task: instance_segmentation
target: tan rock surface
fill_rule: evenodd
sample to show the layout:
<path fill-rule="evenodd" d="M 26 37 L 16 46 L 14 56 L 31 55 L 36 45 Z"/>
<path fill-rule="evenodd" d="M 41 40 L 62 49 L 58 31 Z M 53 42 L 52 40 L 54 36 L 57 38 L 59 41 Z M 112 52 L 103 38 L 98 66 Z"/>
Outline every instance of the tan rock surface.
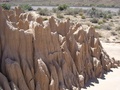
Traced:
<path fill-rule="evenodd" d="M 101 76 L 104 71 L 108 71 L 112 66 L 117 65 L 114 61 L 113 63 L 110 58 L 104 50 L 99 40 L 98 35 L 95 31 L 93 27 L 89 27 L 88 30 L 83 30 L 82 26 L 79 24 L 75 25 L 71 25 L 70 21 L 69 20 L 62 22 L 57 22 L 54 17 L 51 17 L 48 22 L 44 22 L 40 16 L 32 12 L 25 13 L 19 8 L 15 8 L 15 10 L 10 11 L 6 11 L 0 8 L 0 64 L 0 87 L 6 90 L 15 90 L 13 89 L 20 90 L 80 90 L 89 79 L 96 77 L 101 77 Z M 4 83 L 1 82 L 4 81 Z M 13 12 L 15 13 L 10 13 Z"/>

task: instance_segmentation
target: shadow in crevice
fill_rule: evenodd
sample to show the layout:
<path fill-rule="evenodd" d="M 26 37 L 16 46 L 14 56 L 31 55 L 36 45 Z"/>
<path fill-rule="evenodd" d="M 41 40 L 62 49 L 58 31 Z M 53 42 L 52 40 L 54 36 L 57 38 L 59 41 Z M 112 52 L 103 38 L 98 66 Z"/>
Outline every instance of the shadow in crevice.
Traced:
<path fill-rule="evenodd" d="M 86 87 L 94 86 L 94 83 L 99 83 L 99 82 L 97 78 L 93 78 L 89 80 L 88 81 L 83 88 L 86 89 L 88 88 Z"/>
<path fill-rule="evenodd" d="M 106 76 L 109 72 L 113 72 L 113 70 L 108 70 L 110 71 L 104 71 L 104 72 L 100 78 L 93 78 L 89 80 L 88 81 L 83 88 L 86 89 L 88 88 L 86 87 L 90 87 L 95 85 L 93 84 L 99 84 L 99 80 L 98 79 L 106 80 L 104 79 L 106 79 L 105 74 Z"/>
<path fill-rule="evenodd" d="M 106 79 L 105 76 L 106 75 L 110 72 L 112 72 L 114 71 L 110 69 L 109 71 L 104 71 L 104 72 L 100 79 L 105 80 Z"/>

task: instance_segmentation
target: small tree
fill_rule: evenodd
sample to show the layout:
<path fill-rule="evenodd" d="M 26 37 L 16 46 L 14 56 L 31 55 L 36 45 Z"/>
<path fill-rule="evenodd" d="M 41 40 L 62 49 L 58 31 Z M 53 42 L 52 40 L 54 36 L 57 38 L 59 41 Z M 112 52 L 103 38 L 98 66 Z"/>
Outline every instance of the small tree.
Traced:
<path fill-rule="evenodd" d="M 47 8 L 41 9 L 43 8 L 38 8 L 37 10 L 40 15 L 47 16 L 51 15 L 50 9 L 49 11 Z"/>
<path fill-rule="evenodd" d="M 10 10 L 11 6 L 12 5 L 8 4 L 4 3 L 6 4 L 2 4 L 0 5 L 3 9 L 7 10 Z"/>
<path fill-rule="evenodd" d="M 62 11 L 67 9 L 69 6 L 65 4 L 58 6 L 58 10 Z"/>
<path fill-rule="evenodd" d="M 24 4 L 19 6 L 24 10 L 27 10 L 30 11 L 34 9 L 31 7 L 32 6 L 28 4 Z"/>

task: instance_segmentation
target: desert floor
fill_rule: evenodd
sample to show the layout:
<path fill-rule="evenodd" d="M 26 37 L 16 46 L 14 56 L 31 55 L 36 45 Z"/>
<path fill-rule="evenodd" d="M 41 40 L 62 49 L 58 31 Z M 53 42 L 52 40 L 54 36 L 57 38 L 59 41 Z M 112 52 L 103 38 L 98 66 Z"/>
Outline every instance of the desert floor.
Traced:
<path fill-rule="evenodd" d="M 115 70 L 113 67 L 110 71 L 110 72 L 105 73 L 102 77 L 102 78 L 97 79 L 93 79 L 88 82 L 85 87 L 86 88 L 82 88 L 82 90 L 120 90 L 120 67 L 119 68 L 115 68 Z M 120 44 L 116 43 L 102 43 L 103 47 L 109 55 L 113 57 L 117 60 L 120 60 Z"/>

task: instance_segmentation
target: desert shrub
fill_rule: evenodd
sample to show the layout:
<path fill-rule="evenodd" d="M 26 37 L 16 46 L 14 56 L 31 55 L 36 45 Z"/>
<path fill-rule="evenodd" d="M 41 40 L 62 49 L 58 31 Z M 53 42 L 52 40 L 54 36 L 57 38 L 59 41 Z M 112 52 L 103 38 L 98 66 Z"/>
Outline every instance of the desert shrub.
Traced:
<path fill-rule="evenodd" d="M 118 34 L 117 33 L 113 31 L 110 33 L 114 36 Z"/>
<path fill-rule="evenodd" d="M 109 11 L 104 11 L 103 18 L 106 19 L 112 19 L 112 17 L 114 13 L 112 13 Z"/>
<path fill-rule="evenodd" d="M 61 5 L 59 5 L 58 8 L 58 10 L 62 11 L 67 9 L 69 6 L 65 4 Z"/>
<path fill-rule="evenodd" d="M 74 8 L 73 11 L 74 9 L 74 14 L 78 14 L 83 13 L 83 10 L 82 9 Z"/>
<path fill-rule="evenodd" d="M 88 10 L 87 14 L 91 17 L 94 17 L 96 12 L 96 8 L 90 8 L 92 9 Z"/>
<path fill-rule="evenodd" d="M 106 7 L 106 5 L 104 4 L 98 4 L 97 7 Z"/>
<path fill-rule="evenodd" d="M 47 8 L 42 9 L 40 8 L 39 8 L 37 10 L 40 15 L 47 16 L 51 15 L 50 9 L 49 11 Z"/>
<path fill-rule="evenodd" d="M 98 19 L 97 18 L 93 18 L 89 21 L 93 23 L 98 23 Z"/>
<path fill-rule="evenodd" d="M 57 18 L 63 18 L 65 17 L 61 14 L 57 13 Z"/>
<path fill-rule="evenodd" d="M 6 4 L 2 4 L 0 5 L 3 9 L 7 10 L 10 10 L 11 6 L 12 5 L 8 4 L 4 3 Z"/>
<path fill-rule="evenodd" d="M 102 10 L 99 10 L 93 7 L 94 8 L 92 8 L 89 10 L 88 10 L 87 14 L 91 17 L 93 18 L 94 17 L 100 18 L 103 17 L 104 13 Z"/>
<path fill-rule="evenodd" d="M 112 15 L 110 14 L 108 14 L 107 17 L 108 19 L 112 19 Z"/>
<path fill-rule="evenodd" d="M 105 19 L 112 19 L 113 15 L 113 14 L 108 12 L 104 12 L 103 17 Z"/>
<path fill-rule="evenodd" d="M 78 14 L 81 16 L 83 16 L 83 13 L 81 12 Z"/>
<path fill-rule="evenodd" d="M 111 30 L 112 29 L 110 25 L 108 24 L 102 24 L 101 27 L 102 28 L 106 30 Z"/>
<path fill-rule="evenodd" d="M 96 29 L 100 29 L 102 28 L 98 25 L 95 25 L 94 28 Z"/>
<path fill-rule="evenodd" d="M 81 11 L 83 10 L 76 8 L 68 8 L 65 10 L 65 14 L 68 15 L 76 15 L 83 12 Z"/>
<path fill-rule="evenodd" d="M 66 8 L 65 15 L 74 15 L 74 9 L 72 8 L 68 8 L 67 10 Z"/>
<path fill-rule="evenodd" d="M 106 19 L 103 19 L 103 22 L 106 23 Z"/>
<path fill-rule="evenodd" d="M 44 21 L 48 20 L 48 18 L 44 17 L 46 18 L 43 18 Z"/>
<path fill-rule="evenodd" d="M 30 6 L 32 5 L 27 4 L 23 4 L 19 6 L 21 7 L 21 9 L 30 11 L 34 9 Z"/>
<path fill-rule="evenodd" d="M 110 20 L 110 22 L 115 22 L 112 20 Z"/>
<path fill-rule="evenodd" d="M 68 17 L 65 18 L 68 20 L 70 20 L 70 18 Z"/>
<path fill-rule="evenodd" d="M 58 13 L 57 18 L 63 18 L 65 17 L 61 14 L 59 14 Z"/>
<path fill-rule="evenodd" d="M 104 11 L 97 9 L 93 7 L 92 9 L 91 7 L 91 9 L 87 11 L 87 15 L 89 15 L 92 19 L 93 17 L 100 18 L 111 19 L 113 15 L 114 14 L 109 11 Z"/>
<path fill-rule="evenodd" d="M 80 17 L 83 19 L 87 18 L 83 15 Z"/>
<path fill-rule="evenodd" d="M 120 14 L 120 9 L 119 7 L 118 14 L 119 16 Z"/>
<path fill-rule="evenodd" d="M 104 14 L 103 17 L 105 19 L 107 19 L 107 14 Z"/>
<path fill-rule="evenodd" d="M 95 4 L 90 4 L 90 7 L 95 6 Z"/>
<path fill-rule="evenodd" d="M 120 26 L 117 26 L 116 29 L 116 31 L 120 31 Z"/>
<path fill-rule="evenodd" d="M 102 33 L 100 32 L 98 32 L 99 38 L 103 37 Z"/>
<path fill-rule="evenodd" d="M 111 5 L 110 7 L 115 7 L 115 5 Z"/>
<path fill-rule="evenodd" d="M 56 8 L 54 8 L 52 9 L 53 13 L 55 13 L 59 10 Z"/>
<path fill-rule="evenodd" d="M 104 23 L 103 20 L 99 20 L 98 23 L 99 24 L 103 24 Z"/>

